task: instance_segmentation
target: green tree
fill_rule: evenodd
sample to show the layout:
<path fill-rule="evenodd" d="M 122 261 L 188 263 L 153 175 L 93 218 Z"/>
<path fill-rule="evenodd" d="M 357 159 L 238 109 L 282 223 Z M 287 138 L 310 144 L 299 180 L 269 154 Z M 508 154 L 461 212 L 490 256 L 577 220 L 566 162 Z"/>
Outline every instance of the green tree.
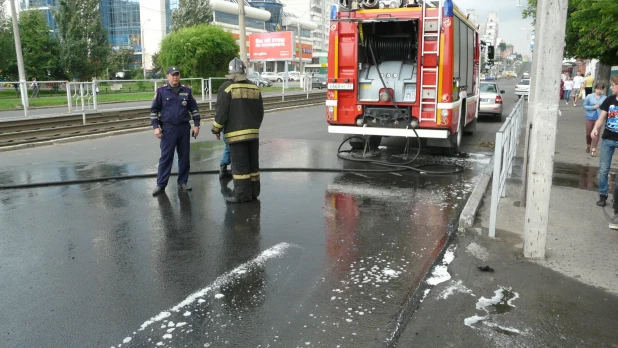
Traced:
<path fill-rule="evenodd" d="M 59 43 L 50 31 L 43 13 L 39 11 L 24 11 L 20 14 L 19 27 L 22 45 L 25 72 L 28 79 L 35 78 L 38 80 L 61 79 L 65 78 L 59 63 Z"/>
<path fill-rule="evenodd" d="M 163 69 L 160 63 L 159 62 L 159 52 L 157 52 L 151 56 L 152 60 L 152 66 L 151 73 L 155 74 L 159 74 L 163 72 Z"/>
<path fill-rule="evenodd" d="M 500 52 L 504 52 L 506 50 L 506 46 L 507 47 L 505 42 L 501 42 L 498 46 L 500 50 Z"/>
<path fill-rule="evenodd" d="M 608 83 L 611 66 L 618 64 L 618 26 L 616 20 L 618 16 L 618 3 L 614 0 L 600 0 L 596 1 L 582 0 L 569 0 L 567 19 L 565 43 L 565 57 L 573 57 L 593 59 L 599 59 L 600 65 L 596 81 Z M 532 18 L 536 21 L 536 10 L 537 0 L 528 0 L 528 6 L 523 13 L 524 18 Z"/>
<path fill-rule="evenodd" d="M 61 0 L 54 13 L 58 28 L 61 44 L 60 57 L 61 63 L 69 77 L 76 77 L 80 80 L 84 81 L 100 75 L 107 66 L 107 59 L 111 49 L 108 42 L 107 33 L 102 24 L 98 0 Z"/>
<path fill-rule="evenodd" d="M 4 11 L 6 10 L 5 3 L 7 1 L 3 0 L 0 0 L 0 22 L 5 21 L 8 16 L 6 12 Z"/>
<path fill-rule="evenodd" d="M 108 66 L 109 70 L 113 73 L 121 71 L 126 71 L 130 70 L 132 62 L 134 58 L 135 50 L 131 49 L 122 48 L 120 49 L 112 49 L 108 58 Z"/>
<path fill-rule="evenodd" d="M 0 19 L 0 76 L 5 79 L 14 81 L 18 80 L 18 73 L 16 55 L 14 39 L 11 21 L 5 17 Z"/>
<path fill-rule="evenodd" d="M 230 33 L 217 26 L 201 25 L 192 27 L 181 29 L 168 35 L 161 43 L 159 54 L 156 62 L 162 67 L 166 67 L 172 65 L 178 66 L 182 72 L 182 76 L 187 77 L 209 77 L 222 76 L 227 73 L 227 66 L 230 60 L 237 56 L 239 48 L 236 41 Z"/>
<path fill-rule="evenodd" d="M 176 31 L 182 28 L 190 27 L 203 24 L 209 24 L 212 20 L 212 9 L 208 0 L 180 0 L 179 3 L 178 8 L 172 12 L 172 30 Z"/>

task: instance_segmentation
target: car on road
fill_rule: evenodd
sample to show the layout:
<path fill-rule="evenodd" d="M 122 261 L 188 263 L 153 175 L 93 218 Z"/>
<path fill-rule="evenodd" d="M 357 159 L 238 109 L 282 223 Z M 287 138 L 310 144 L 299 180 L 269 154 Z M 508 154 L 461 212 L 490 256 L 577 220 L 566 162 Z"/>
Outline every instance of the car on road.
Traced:
<path fill-rule="evenodd" d="M 277 74 L 278 77 L 276 81 L 278 82 L 282 82 L 287 79 L 287 81 L 293 81 L 293 79 L 289 73 L 282 72 Z"/>
<path fill-rule="evenodd" d="M 299 81 L 300 79 L 300 73 L 295 71 L 291 71 L 293 72 L 288 72 L 288 76 L 290 81 Z"/>
<path fill-rule="evenodd" d="M 278 81 L 281 78 L 276 73 L 272 72 L 262 72 L 260 76 L 266 79 L 267 79 L 272 82 Z"/>
<path fill-rule="evenodd" d="M 515 95 L 519 97 L 519 98 L 524 97 L 528 97 L 530 92 L 530 79 L 522 79 L 515 87 Z"/>
<path fill-rule="evenodd" d="M 247 76 L 248 79 L 259 87 L 268 87 L 272 86 L 273 82 L 268 79 L 263 77 L 256 73 Z"/>
<path fill-rule="evenodd" d="M 497 83 L 489 82 L 481 82 L 480 87 L 480 93 L 479 114 L 487 114 L 495 116 L 500 119 L 502 117 L 503 109 L 503 101 L 502 96 L 505 92 L 504 90 L 500 90 Z"/>
<path fill-rule="evenodd" d="M 530 75 L 529 72 L 525 72 L 522 74 L 522 78 L 525 79 L 530 79 Z"/>
<path fill-rule="evenodd" d="M 313 89 L 320 89 L 327 88 L 327 80 L 325 77 L 321 77 L 315 76 L 311 78 L 312 88 Z"/>

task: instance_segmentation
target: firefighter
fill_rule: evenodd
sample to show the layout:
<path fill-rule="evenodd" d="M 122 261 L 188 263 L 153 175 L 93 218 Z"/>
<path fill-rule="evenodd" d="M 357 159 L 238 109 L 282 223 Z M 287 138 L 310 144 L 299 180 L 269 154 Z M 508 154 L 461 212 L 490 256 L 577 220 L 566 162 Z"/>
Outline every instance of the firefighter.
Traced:
<path fill-rule="evenodd" d="M 200 126 L 200 116 L 196 102 L 189 87 L 180 84 L 180 69 L 174 65 L 167 68 L 168 83 L 158 88 L 152 103 L 150 117 L 155 136 L 160 139 L 161 156 L 159 162 L 157 178 L 157 186 L 153 192 L 153 196 L 163 193 L 168 182 L 174 159 L 174 151 L 178 151 L 178 164 L 179 170 L 177 182 L 179 189 L 190 192 L 191 188 L 188 184 L 190 161 L 189 153 L 190 149 L 190 120 L 193 119 L 194 125 L 192 135 L 198 137 Z"/>
<path fill-rule="evenodd" d="M 259 129 L 263 119 L 264 111 L 263 102 L 259 87 L 248 80 L 245 72 L 246 66 L 242 60 L 235 58 L 229 63 L 227 79 L 230 79 L 223 83 L 218 91 L 217 97 L 215 118 L 213 122 L 212 133 L 219 139 L 223 130 L 230 149 L 234 187 L 233 196 L 225 198 L 227 203 L 247 202 L 257 198 L 260 192 L 259 153 Z"/>

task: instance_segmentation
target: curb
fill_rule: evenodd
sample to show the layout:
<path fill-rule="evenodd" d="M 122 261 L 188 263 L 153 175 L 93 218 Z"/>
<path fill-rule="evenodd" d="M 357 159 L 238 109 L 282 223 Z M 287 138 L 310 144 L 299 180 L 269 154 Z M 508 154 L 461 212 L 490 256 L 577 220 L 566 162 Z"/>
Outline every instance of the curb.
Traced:
<path fill-rule="evenodd" d="M 493 154 L 491 159 L 482 172 L 480 180 L 477 183 L 460 215 L 459 222 L 459 230 L 473 226 L 476 214 L 484 197 L 490 182 L 493 175 Z"/>

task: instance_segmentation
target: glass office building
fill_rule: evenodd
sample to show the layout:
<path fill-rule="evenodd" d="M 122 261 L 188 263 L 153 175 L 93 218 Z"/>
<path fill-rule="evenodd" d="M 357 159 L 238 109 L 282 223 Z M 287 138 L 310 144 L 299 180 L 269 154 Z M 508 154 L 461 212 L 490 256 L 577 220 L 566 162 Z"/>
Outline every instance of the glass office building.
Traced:
<path fill-rule="evenodd" d="M 103 25 L 109 32 L 109 41 L 112 47 L 116 49 L 123 48 L 130 48 L 135 50 L 141 52 L 141 29 L 139 0 L 100 0 L 100 8 Z"/>
<path fill-rule="evenodd" d="M 54 31 L 57 31 L 57 24 L 53 16 L 52 10 L 56 5 L 59 0 L 21 0 L 19 3 L 19 9 L 22 10 L 29 9 L 27 10 L 37 9 L 42 12 L 47 21 L 49 28 Z"/>

